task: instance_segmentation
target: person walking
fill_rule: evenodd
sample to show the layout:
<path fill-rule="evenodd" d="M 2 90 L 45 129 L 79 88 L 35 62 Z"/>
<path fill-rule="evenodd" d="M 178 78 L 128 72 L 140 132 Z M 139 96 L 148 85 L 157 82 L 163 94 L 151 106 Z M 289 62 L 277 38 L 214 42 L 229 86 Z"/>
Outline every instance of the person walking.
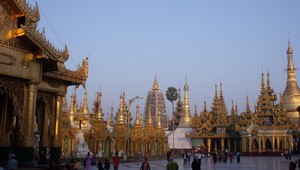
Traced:
<path fill-rule="evenodd" d="M 239 164 L 240 160 L 240 153 L 241 152 L 237 151 L 237 161 Z"/>
<path fill-rule="evenodd" d="M 14 154 L 10 154 L 9 156 L 9 160 L 7 164 L 7 169 L 10 170 L 16 170 L 18 166 L 18 161 L 16 159 L 16 155 Z"/>
<path fill-rule="evenodd" d="M 233 161 L 233 153 L 231 152 L 229 153 L 230 163 L 234 162 Z"/>
<path fill-rule="evenodd" d="M 169 149 L 167 152 L 167 161 L 170 161 L 171 153 Z"/>
<path fill-rule="evenodd" d="M 120 157 L 119 159 L 118 154 L 116 151 L 115 156 L 113 159 L 113 162 L 114 170 L 118 170 L 119 165 L 120 161 Z"/>
<path fill-rule="evenodd" d="M 189 166 L 190 164 L 191 154 L 192 156 L 191 152 L 188 152 L 187 155 L 187 160 Z"/>
<path fill-rule="evenodd" d="M 200 170 L 201 169 L 197 158 L 195 156 L 194 159 L 191 165 L 192 169 L 193 170 Z"/>
<path fill-rule="evenodd" d="M 104 162 L 104 168 L 102 169 L 106 170 L 110 170 L 110 163 L 108 159 L 106 158 Z"/>
<path fill-rule="evenodd" d="M 147 157 L 144 157 L 144 160 L 140 168 L 140 170 L 151 170 L 150 165 L 147 161 Z"/>
<path fill-rule="evenodd" d="M 218 158 L 217 153 L 217 151 L 216 151 L 214 152 L 213 153 L 213 162 L 216 163 L 217 161 L 217 156 Z"/>
<path fill-rule="evenodd" d="M 167 163 L 166 170 L 179 170 L 179 166 L 178 166 L 177 162 L 174 161 L 173 158 L 170 158 L 169 162 Z"/>
<path fill-rule="evenodd" d="M 187 162 L 188 156 L 186 150 L 183 154 L 183 165 L 186 166 L 187 166 Z"/>
<path fill-rule="evenodd" d="M 86 157 L 85 160 L 85 164 L 86 170 L 91 170 L 91 167 L 92 157 L 90 153 L 91 152 L 88 152 Z"/>
<path fill-rule="evenodd" d="M 97 165 L 98 170 L 105 170 L 103 169 L 103 165 L 100 158 Z"/>

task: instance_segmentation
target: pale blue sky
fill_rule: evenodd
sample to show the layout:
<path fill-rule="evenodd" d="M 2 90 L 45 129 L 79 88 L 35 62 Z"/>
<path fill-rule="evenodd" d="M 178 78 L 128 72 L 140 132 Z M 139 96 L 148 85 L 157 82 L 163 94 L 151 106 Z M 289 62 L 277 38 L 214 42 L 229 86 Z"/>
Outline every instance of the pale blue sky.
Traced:
<path fill-rule="evenodd" d="M 87 83 L 88 100 L 90 111 L 97 91 L 101 88 L 103 96 L 103 111 L 107 114 L 113 99 L 116 112 L 121 91 L 125 89 L 127 100 L 138 95 L 145 98 L 139 102 L 143 110 L 147 93 L 152 87 L 155 75 L 157 75 L 159 85 L 164 94 L 168 86 L 183 87 L 186 76 L 188 80 L 191 112 L 194 113 L 194 105 L 198 105 L 198 112 L 202 110 L 205 99 L 209 109 L 214 95 L 214 85 L 222 81 L 224 94 L 228 110 L 230 113 L 232 99 L 238 104 L 240 113 L 245 110 L 245 96 L 248 94 L 252 111 L 260 90 L 261 72 L 270 69 L 271 79 L 271 84 L 277 94 L 284 91 L 286 82 L 286 72 L 282 71 L 287 67 L 286 53 L 288 37 L 290 37 L 293 50 L 295 67 L 300 67 L 300 9 L 300 0 L 294 0 L 230 0 L 226 1 L 222 0 L 120 0 L 116 1 L 112 0 L 56 0 L 46 1 L 38 0 L 41 16 L 39 28 L 45 27 L 47 37 L 60 49 L 67 43 L 71 57 L 66 64 L 68 68 L 74 69 L 85 57 L 89 56 L 89 75 Z M 79 100 L 82 101 L 83 92 L 81 87 L 78 91 Z M 171 104 L 166 99 L 167 111 L 171 113 Z M 135 104 L 130 108 L 134 113 Z M 68 94 L 74 91 L 69 89 Z M 36 1 L 32 0 L 28 2 L 34 3 Z"/>

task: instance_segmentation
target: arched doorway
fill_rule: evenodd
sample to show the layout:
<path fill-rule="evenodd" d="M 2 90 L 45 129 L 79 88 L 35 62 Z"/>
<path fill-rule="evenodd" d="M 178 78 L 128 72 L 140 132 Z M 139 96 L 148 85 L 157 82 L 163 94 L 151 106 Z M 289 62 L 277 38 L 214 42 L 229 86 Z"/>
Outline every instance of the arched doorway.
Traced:
<path fill-rule="evenodd" d="M 7 161 L 9 153 L 10 153 L 14 152 L 17 144 L 18 129 L 19 123 L 17 113 L 17 109 L 16 102 L 14 102 L 15 97 L 14 97 L 13 93 L 3 86 L 0 86 L 0 160 L 3 161 Z"/>
<path fill-rule="evenodd" d="M 258 152 L 259 148 L 259 145 L 256 139 L 254 139 L 252 143 L 252 151 L 254 152 Z"/>
<path fill-rule="evenodd" d="M 265 144 L 266 152 L 272 152 L 272 144 L 270 140 L 271 139 L 267 139 Z"/>

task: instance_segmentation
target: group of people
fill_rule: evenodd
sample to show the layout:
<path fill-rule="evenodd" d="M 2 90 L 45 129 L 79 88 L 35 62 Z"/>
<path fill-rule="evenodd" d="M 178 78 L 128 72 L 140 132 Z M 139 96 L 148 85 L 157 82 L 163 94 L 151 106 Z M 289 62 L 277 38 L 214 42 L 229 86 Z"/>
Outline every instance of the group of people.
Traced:
<path fill-rule="evenodd" d="M 215 163 L 219 161 L 219 162 L 223 162 L 226 163 L 229 157 L 230 163 L 234 162 L 233 161 L 233 152 L 229 152 L 226 148 L 223 153 L 221 150 L 213 152 L 213 155 L 212 153 L 214 163 Z M 240 162 L 240 153 L 238 150 L 236 154 L 237 162 Z"/>

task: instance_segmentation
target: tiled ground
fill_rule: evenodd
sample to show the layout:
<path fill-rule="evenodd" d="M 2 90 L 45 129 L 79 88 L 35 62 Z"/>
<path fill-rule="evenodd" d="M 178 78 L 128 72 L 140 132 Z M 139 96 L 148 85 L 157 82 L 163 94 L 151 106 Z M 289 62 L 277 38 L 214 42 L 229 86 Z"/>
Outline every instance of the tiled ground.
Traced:
<path fill-rule="evenodd" d="M 223 163 L 217 162 L 219 163 L 214 164 L 211 157 L 207 158 L 202 159 L 202 163 L 201 168 L 203 170 L 254 170 L 287 170 L 290 160 L 287 160 L 283 157 L 241 157 L 241 160 L 238 164 L 235 158 L 232 163 L 226 162 L 228 163 Z M 165 160 L 160 160 L 156 161 L 149 161 L 151 168 L 151 170 L 165 170 L 166 168 L 167 161 Z M 140 166 L 141 166 L 141 162 L 133 162 L 131 163 L 121 163 L 119 170 L 139 170 Z M 175 160 L 179 165 L 179 169 L 182 170 L 191 170 L 190 166 L 183 167 L 183 159 L 175 159 Z M 297 161 L 295 160 L 300 159 L 300 155 L 297 155 L 292 157 L 292 161 Z"/>

